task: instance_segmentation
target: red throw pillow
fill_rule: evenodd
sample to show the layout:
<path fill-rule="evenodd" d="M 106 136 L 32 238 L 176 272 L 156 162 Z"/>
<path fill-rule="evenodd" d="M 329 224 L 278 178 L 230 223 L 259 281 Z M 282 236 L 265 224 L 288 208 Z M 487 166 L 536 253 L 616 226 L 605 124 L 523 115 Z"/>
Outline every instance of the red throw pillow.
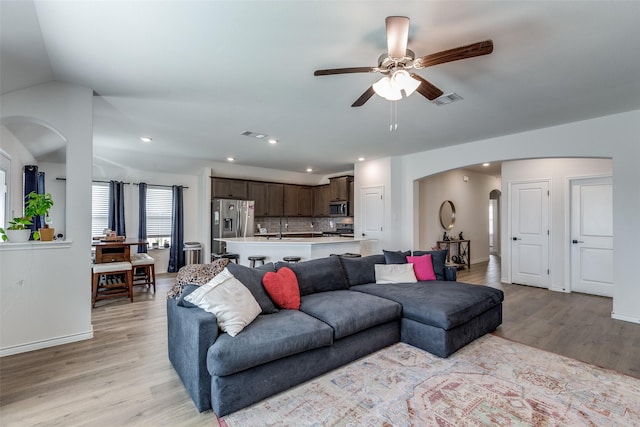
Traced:
<path fill-rule="evenodd" d="M 420 256 L 407 256 L 407 262 L 413 264 L 415 276 L 420 281 L 431 281 L 436 280 L 436 276 L 434 270 L 432 262 L 431 254 L 427 254 Z"/>
<path fill-rule="evenodd" d="M 278 307 L 285 309 L 299 310 L 300 306 L 300 294 L 298 282 L 294 272 L 289 267 L 284 267 L 275 272 L 267 272 L 263 278 L 263 284 L 268 294 Z"/>

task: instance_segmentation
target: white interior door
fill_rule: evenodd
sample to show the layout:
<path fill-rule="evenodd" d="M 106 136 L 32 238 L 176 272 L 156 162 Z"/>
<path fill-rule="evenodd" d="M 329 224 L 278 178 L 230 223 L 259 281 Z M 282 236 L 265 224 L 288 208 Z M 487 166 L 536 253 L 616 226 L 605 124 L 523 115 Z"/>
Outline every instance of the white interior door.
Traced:
<path fill-rule="evenodd" d="M 571 291 L 580 292 L 610 297 L 613 297 L 613 228 L 612 205 L 612 177 L 572 180 L 571 186 Z"/>
<path fill-rule="evenodd" d="M 511 185 L 511 265 L 512 283 L 548 288 L 549 283 L 549 181 L 537 181 L 539 182 L 518 183 Z"/>
<path fill-rule="evenodd" d="M 382 252 L 381 241 L 383 236 L 384 212 L 384 195 L 382 186 L 375 186 L 373 187 L 366 187 L 361 189 L 361 208 L 362 226 L 361 230 L 362 236 L 368 241 L 364 244 L 366 248 L 366 253 L 373 254 Z"/>

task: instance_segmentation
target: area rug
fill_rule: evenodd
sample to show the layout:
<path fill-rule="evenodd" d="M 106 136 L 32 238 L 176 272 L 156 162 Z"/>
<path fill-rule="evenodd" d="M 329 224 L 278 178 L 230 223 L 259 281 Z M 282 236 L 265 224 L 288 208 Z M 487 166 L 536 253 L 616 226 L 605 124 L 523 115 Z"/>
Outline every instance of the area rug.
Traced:
<path fill-rule="evenodd" d="M 304 384 L 225 417 L 219 421 L 222 427 L 271 426 L 584 426 L 640 426 L 640 380 L 611 371 L 487 334 L 445 360 L 403 343 L 396 344 Z"/>

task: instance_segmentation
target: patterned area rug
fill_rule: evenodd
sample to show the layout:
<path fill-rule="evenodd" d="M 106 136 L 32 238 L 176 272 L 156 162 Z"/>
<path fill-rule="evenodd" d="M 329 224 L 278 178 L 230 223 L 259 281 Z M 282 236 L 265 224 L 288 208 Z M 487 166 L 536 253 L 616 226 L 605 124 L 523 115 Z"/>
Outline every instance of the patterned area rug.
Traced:
<path fill-rule="evenodd" d="M 446 359 L 441 359 L 414 347 L 401 343 L 389 347 L 288 391 L 220 419 L 222 427 L 272 426 L 569 426 L 640 426 L 640 380 L 491 335 L 486 335 Z"/>

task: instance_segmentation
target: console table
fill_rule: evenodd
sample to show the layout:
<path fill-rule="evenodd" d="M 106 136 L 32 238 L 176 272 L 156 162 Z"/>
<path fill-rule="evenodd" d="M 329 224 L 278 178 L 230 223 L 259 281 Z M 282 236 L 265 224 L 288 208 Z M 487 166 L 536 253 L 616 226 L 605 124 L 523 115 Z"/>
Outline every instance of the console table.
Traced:
<path fill-rule="evenodd" d="M 447 249 L 447 264 L 456 266 L 460 268 L 466 266 L 469 270 L 471 266 L 470 245 L 470 240 L 451 240 L 447 241 L 437 241 L 438 249 Z M 458 257 L 458 262 L 452 262 L 451 259 L 452 258 L 451 249 L 452 246 L 455 246 L 456 250 L 454 255 Z"/>

